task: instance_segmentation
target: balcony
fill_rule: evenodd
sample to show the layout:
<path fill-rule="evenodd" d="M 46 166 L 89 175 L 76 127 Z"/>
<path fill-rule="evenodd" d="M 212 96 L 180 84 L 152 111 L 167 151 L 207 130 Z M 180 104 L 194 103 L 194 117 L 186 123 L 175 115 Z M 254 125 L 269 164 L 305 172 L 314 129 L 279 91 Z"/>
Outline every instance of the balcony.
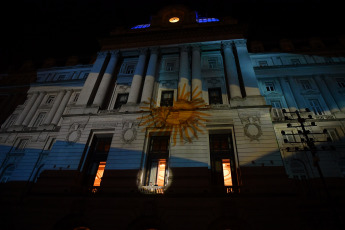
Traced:
<path fill-rule="evenodd" d="M 164 194 L 165 188 L 164 186 L 142 186 L 139 188 L 140 192 L 141 192 L 145 194 Z"/>

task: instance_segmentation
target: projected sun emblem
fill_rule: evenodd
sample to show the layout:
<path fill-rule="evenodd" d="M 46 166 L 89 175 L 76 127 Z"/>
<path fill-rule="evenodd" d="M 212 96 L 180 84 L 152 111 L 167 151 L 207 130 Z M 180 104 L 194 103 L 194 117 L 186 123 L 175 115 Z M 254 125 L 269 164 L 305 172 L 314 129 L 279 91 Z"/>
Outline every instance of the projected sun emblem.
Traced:
<path fill-rule="evenodd" d="M 138 125 L 153 129 L 152 131 L 163 133 L 168 132 L 172 132 L 174 145 L 176 145 L 176 140 L 178 134 L 182 143 L 184 139 L 188 142 L 191 142 L 193 138 L 198 138 L 198 132 L 203 133 L 202 129 L 206 126 L 202 123 L 207 121 L 204 117 L 210 115 L 206 113 L 198 111 L 199 109 L 204 107 L 206 103 L 199 97 L 202 92 L 200 91 L 196 93 L 198 89 L 193 90 L 192 95 L 192 100 L 190 101 L 188 100 L 190 96 L 190 92 L 185 92 L 186 85 L 184 85 L 181 92 L 179 87 L 178 92 L 177 100 L 173 99 L 173 106 L 167 107 L 156 107 L 156 101 L 150 98 L 150 103 L 145 103 L 148 105 L 140 108 L 144 110 L 150 113 L 149 114 L 139 118 L 143 121 Z"/>

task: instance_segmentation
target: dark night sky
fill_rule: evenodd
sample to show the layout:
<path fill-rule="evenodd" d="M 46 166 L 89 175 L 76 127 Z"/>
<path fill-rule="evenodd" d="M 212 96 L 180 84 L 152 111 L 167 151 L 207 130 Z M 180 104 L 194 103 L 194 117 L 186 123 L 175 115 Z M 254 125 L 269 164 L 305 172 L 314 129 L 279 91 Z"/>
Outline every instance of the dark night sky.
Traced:
<path fill-rule="evenodd" d="M 248 39 L 262 40 L 266 39 L 313 36 L 336 36 L 344 34 L 343 9 L 340 5 L 341 1 L 336 1 L 333 5 L 331 1 L 317 0 L 219 0 L 183 0 L 179 1 L 153 0 L 142 1 L 134 0 L 126 0 L 122 1 L 114 0 L 13 0 L 8 7 L 2 7 L 1 22 L 1 27 L 4 32 L 1 37 L 0 56 L 0 67 L 2 72 L 15 63 L 20 63 L 25 60 L 40 60 L 50 57 L 64 57 L 74 55 L 89 55 L 99 51 L 98 38 L 106 37 L 112 29 L 121 26 L 127 27 L 139 24 L 149 23 L 150 15 L 154 14 L 164 6 L 179 3 L 183 4 L 205 16 L 220 18 L 227 15 L 250 24 Z"/>

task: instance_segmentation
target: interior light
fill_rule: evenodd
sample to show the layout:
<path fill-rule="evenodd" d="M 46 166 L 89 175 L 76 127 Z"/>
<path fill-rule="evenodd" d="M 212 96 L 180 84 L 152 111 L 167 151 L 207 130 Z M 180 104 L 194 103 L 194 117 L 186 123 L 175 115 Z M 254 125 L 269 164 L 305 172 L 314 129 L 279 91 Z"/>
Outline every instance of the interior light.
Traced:
<path fill-rule="evenodd" d="M 179 21 L 180 19 L 177 17 L 173 17 L 169 19 L 170 24 L 171 23 L 175 23 Z"/>

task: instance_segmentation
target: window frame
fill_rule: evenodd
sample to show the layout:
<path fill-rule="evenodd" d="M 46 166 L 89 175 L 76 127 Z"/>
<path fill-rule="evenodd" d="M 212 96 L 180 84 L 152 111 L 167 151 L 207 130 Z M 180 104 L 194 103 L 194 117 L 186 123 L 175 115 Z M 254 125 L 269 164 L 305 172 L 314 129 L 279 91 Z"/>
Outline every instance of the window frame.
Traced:
<path fill-rule="evenodd" d="M 174 90 L 162 90 L 161 93 L 160 103 L 160 107 L 169 107 L 173 106 L 174 100 Z M 170 97 L 169 98 L 165 98 L 164 95 L 170 95 Z"/>
<path fill-rule="evenodd" d="M 36 117 L 33 123 L 32 127 L 39 127 L 44 121 L 47 115 L 47 112 L 45 111 L 41 111 L 43 112 L 39 112 Z M 44 114 L 43 116 L 41 115 Z"/>
<path fill-rule="evenodd" d="M 126 104 L 128 100 L 129 93 L 118 93 L 116 97 L 115 103 L 114 105 L 114 109 L 120 109 L 122 105 Z M 120 101 L 124 99 L 121 97 L 126 96 L 126 99 L 124 103 L 124 101 Z"/>
<path fill-rule="evenodd" d="M 221 87 L 214 87 L 212 88 L 208 88 L 208 93 L 209 105 L 223 104 L 222 91 Z M 218 93 L 217 97 L 210 95 L 214 92 Z"/>
<path fill-rule="evenodd" d="M 265 81 L 264 85 L 265 83 L 265 88 L 267 92 L 271 92 L 276 91 L 275 85 L 273 81 Z"/>
<path fill-rule="evenodd" d="M 324 110 L 319 100 L 314 98 L 309 98 L 311 99 L 308 99 L 309 104 L 311 108 L 311 111 L 313 111 L 315 115 L 322 115 L 326 114 L 324 112 Z M 319 107 L 319 111 L 317 111 L 318 109 Z M 312 103 L 313 101 L 313 105 Z"/>
<path fill-rule="evenodd" d="M 144 175 L 142 183 L 143 186 L 147 186 L 153 188 L 153 187 L 158 189 L 164 187 L 168 185 L 169 164 L 170 152 L 170 134 L 169 136 L 165 135 L 166 136 L 158 136 L 152 135 L 149 139 L 147 150 L 147 154 L 144 167 Z M 161 185 L 156 184 L 158 179 L 158 171 L 159 164 L 157 164 L 157 169 L 155 177 L 151 177 L 151 173 L 153 172 L 152 167 L 153 163 L 161 161 L 164 161 L 165 162 L 164 175 L 164 183 L 165 184 Z M 166 142 L 166 148 L 162 150 L 162 143 L 159 143 L 159 150 L 155 150 L 154 147 L 155 142 L 161 140 Z M 154 185 L 150 184 L 152 180 L 156 181 Z"/>
<path fill-rule="evenodd" d="M 237 170 L 239 166 L 237 160 L 235 153 L 233 138 L 232 132 L 219 133 L 215 133 L 211 132 L 213 133 L 209 133 L 209 142 L 210 160 L 211 178 L 211 182 L 216 192 L 237 193 L 238 191 L 239 180 Z M 224 174 L 224 167 L 223 169 L 224 160 L 229 160 L 231 173 L 231 177 L 232 185 L 225 185 Z M 222 139 L 226 139 L 226 144 L 228 148 L 220 149 L 215 149 L 213 145 L 214 141 L 219 141 Z M 219 172 L 219 166 L 221 163 L 221 169 Z"/>
<path fill-rule="evenodd" d="M 312 88 L 312 84 L 311 86 L 310 80 L 306 79 L 303 79 L 299 80 L 299 81 L 302 87 L 302 89 L 307 90 L 313 89 Z"/>

